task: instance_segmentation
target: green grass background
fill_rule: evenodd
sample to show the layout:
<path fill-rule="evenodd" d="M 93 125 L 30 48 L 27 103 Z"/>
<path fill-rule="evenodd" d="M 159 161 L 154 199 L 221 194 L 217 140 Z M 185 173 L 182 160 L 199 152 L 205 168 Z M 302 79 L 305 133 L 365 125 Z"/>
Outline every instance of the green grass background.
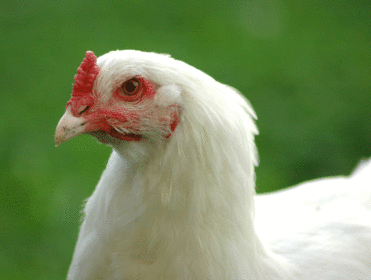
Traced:
<path fill-rule="evenodd" d="M 0 186 L 0 263 L 1 279 L 64 279 L 70 262 L 78 231 L 80 212 L 83 200 L 91 194 L 108 159 L 111 150 L 88 136 L 81 136 L 55 149 L 53 136 L 56 125 L 71 94 L 73 78 L 86 50 L 93 50 L 98 56 L 115 49 L 134 49 L 167 53 L 204 71 L 220 81 L 237 88 L 251 101 L 259 117 L 257 123 L 261 133 L 256 139 L 260 155 L 260 166 L 257 170 L 257 184 L 259 192 L 275 190 L 309 179 L 341 174 L 349 174 L 360 160 L 371 156 L 371 2 L 359 0 L 309 1 L 286 0 L 222 1 L 78 1 L 7 1 L 0 3 Z"/>

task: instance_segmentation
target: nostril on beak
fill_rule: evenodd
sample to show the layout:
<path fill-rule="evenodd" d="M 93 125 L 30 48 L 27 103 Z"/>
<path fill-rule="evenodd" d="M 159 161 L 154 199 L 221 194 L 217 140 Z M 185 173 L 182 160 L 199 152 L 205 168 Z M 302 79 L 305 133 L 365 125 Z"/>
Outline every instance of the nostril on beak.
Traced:
<path fill-rule="evenodd" d="M 90 107 L 91 106 L 85 105 L 81 106 L 80 106 L 77 112 L 78 114 L 79 115 L 80 115 L 87 111 Z"/>

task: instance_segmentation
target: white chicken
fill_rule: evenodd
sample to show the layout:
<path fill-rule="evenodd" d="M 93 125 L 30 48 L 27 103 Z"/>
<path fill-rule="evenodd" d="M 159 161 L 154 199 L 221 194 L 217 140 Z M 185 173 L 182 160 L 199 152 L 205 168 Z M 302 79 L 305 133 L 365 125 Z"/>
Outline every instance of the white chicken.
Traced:
<path fill-rule="evenodd" d="M 65 113 L 56 127 L 55 141 L 57 145 L 83 133 L 89 133 L 113 148 L 113 152 L 94 192 L 85 205 L 84 216 L 73 258 L 68 274 L 68 279 L 195 279 L 199 280 L 296 279 L 371 279 L 371 185 L 369 179 L 371 164 L 367 161 L 351 177 L 319 180 L 273 194 L 255 196 L 254 167 L 257 163 L 257 153 L 254 141 L 257 130 L 254 122 L 255 114 L 249 103 L 234 89 L 218 82 L 204 73 L 167 55 L 128 50 L 110 52 L 97 59 L 94 53 L 89 51 L 78 69 L 71 99 L 67 104 Z"/>

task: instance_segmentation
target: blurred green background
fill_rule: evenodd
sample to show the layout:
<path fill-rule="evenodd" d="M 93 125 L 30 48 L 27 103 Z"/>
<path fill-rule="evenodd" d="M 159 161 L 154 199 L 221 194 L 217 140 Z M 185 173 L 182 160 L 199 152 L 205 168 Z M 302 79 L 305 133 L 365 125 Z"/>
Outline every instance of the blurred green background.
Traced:
<path fill-rule="evenodd" d="M 86 50 L 93 50 L 98 56 L 115 49 L 134 49 L 167 53 L 204 71 L 220 81 L 237 88 L 247 96 L 257 112 L 260 134 L 256 139 L 260 155 L 260 166 L 257 170 L 257 184 L 259 192 L 275 190 L 309 179 L 340 174 L 349 174 L 361 159 L 371 157 L 371 2 L 359 0 L 309 1 L 282 0 L 230 1 L 45 1 L 2 1 L 0 5 L 1 58 L 0 91 L 1 214 L 0 219 L 0 263 L 1 279 L 64 279 L 70 262 L 77 236 L 82 202 L 91 194 L 108 159 L 111 150 L 88 136 L 81 136 L 55 149 L 53 136 L 56 125 L 71 94 L 73 78 Z"/>

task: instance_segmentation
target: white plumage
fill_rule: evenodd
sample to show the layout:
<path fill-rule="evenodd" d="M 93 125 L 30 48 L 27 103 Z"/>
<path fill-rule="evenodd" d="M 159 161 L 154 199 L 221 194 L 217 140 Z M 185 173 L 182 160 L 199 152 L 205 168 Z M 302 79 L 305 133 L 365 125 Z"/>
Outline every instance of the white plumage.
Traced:
<path fill-rule="evenodd" d="M 89 132 L 114 148 L 106 168 L 92 196 L 87 200 L 84 218 L 67 279 L 229 279 L 233 280 L 244 279 L 335 279 L 371 279 L 371 185 L 370 181 L 371 163 L 366 161 L 351 177 L 318 180 L 272 194 L 255 196 L 254 166 L 258 163 L 254 137 L 258 131 L 254 123 L 255 114 L 248 101 L 233 88 L 219 83 L 204 73 L 182 62 L 165 55 L 126 50 L 111 52 L 98 58 L 99 73 L 96 78 L 91 93 L 97 101 L 95 106 L 112 103 L 114 89 L 124 81 L 133 77 L 143 77 L 156 87 L 155 99 L 143 102 L 122 104 L 126 110 L 152 110 L 141 115 L 145 121 L 134 130 L 142 136 L 141 141 L 124 141 L 100 131 L 86 131 L 81 128 L 88 116 L 71 115 L 69 106 L 56 130 L 56 143 L 64 142 L 77 134 Z M 163 118 L 157 117 L 170 108 L 179 108 L 179 123 L 170 137 L 163 137 L 170 132 Z M 117 131 L 129 133 L 128 128 L 117 126 Z M 172 110 L 166 120 L 171 118 Z"/>

